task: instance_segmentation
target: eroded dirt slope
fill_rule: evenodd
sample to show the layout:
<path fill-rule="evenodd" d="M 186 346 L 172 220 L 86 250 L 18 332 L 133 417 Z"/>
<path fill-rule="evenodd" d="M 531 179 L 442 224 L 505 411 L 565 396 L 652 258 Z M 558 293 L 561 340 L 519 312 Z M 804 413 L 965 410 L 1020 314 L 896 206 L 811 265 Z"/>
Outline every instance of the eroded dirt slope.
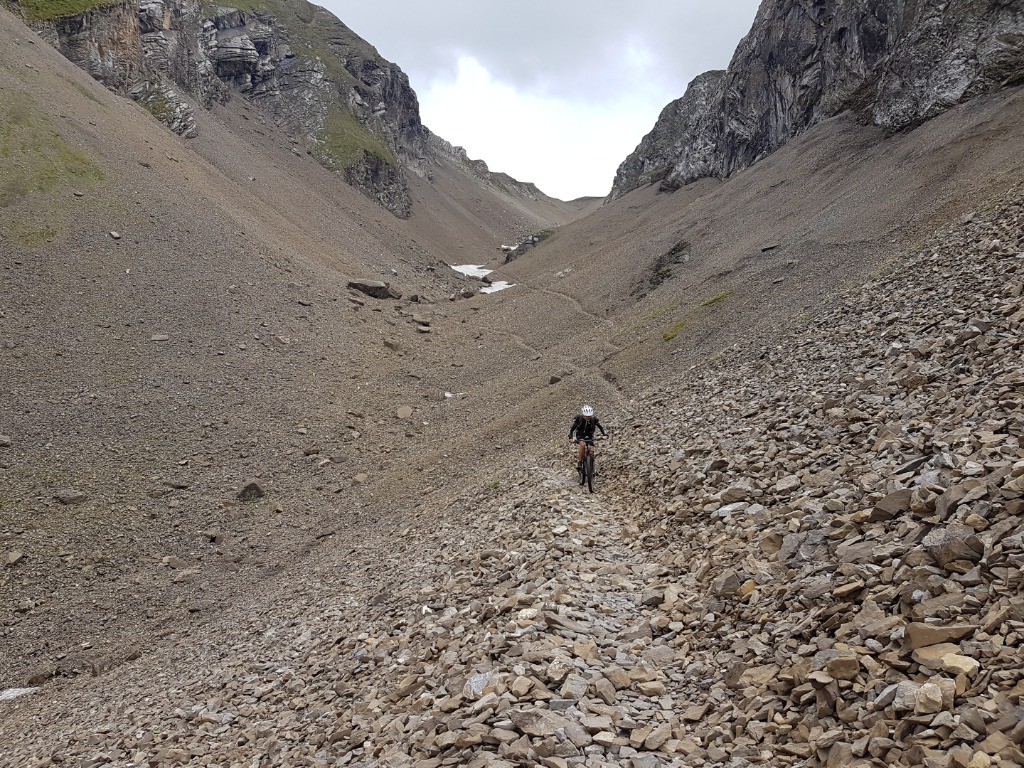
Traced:
<path fill-rule="evenodd" d="M 0 457 L 3 552 L 19 561 L 4 573 L 3 685 L 109 668 L 162 636 L 206 620 L 250 587 L 300 557 L 326 529 L 361 530 L 361 512 L 386 496 L 376 484 L 394 485 L 383 508 L 452 478 L 430 462 L 411 467 L 402 445 L 409 435 L 420 452 L 426 428 L 442 440 L 463 431 L 476 412 L 455 412 L 443 392 L 463 392 L 492 376 L 491 355 L 474 344 L 475 329 L 453 319 L 448 297 L 471 286 L 445 264 L 484 261 L 505 240 L 551 222 L 442 167 L 445 182 L 419 190 L 436 214 L 401 223 L 301 153 L 241 102 L 203 115 L 202 138 L 185 142 L 169 134 L 142 109 L 107 92 L 5 13 L 2 17 L 2 203 L 0 229 L 3 248 L 0 312 L 4 448 Z M 385 279 L 405 294 L 403 301 L 377 301 L 347 288 L 351 278 Z M 249 478 L 257 478 L 268 495 L 263 504 L 240 506 L 234 495 Z M 397 419 L 401 406 L 412 407 L 414 416 Z"/>

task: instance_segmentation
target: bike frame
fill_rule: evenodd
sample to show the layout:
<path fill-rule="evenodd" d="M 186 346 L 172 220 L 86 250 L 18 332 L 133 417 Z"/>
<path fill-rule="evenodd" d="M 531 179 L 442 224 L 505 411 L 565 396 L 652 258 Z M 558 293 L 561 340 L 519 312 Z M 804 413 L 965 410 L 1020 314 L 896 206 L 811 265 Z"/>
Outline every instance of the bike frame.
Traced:
<path fill-rule="evenodd" d="M 585 481 L 588 486 L 591 493 L 593 493 L 594 460 L 597 452 L 595 443 L 600 440 L 602 441 L 608 439 L 606 435 L 599 437 L 595 437 L 588 439 L 582 438 L 575 440 L 575 446 L 578 450 L 578 445 L 581 440 L 586 444 L 584 454 L 583 465 L 580 470 L 581 474 L 581 486 Z"/>

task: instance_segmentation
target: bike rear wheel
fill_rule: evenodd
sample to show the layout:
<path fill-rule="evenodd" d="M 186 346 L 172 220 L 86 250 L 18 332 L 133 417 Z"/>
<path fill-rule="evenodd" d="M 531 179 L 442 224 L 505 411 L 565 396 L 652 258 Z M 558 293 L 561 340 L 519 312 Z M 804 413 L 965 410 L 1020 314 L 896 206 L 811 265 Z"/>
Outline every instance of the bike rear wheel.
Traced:
<path fill-rule="evenodd" d="M 587 457 L 586 462 L 586 476 L 588 488 L 590 493 L 594 493 L 594 488 L 593 484 L 594 478 L 594 465 L 595 461 L 593 455 Z"/>

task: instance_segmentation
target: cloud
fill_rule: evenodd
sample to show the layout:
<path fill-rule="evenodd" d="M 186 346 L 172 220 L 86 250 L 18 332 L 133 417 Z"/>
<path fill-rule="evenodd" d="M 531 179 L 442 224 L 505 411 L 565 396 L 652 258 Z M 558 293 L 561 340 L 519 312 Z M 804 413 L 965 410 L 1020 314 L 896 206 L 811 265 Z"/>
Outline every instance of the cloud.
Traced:
<path fill-rule="evenodd" d="M 470 56 L 483 64 L 499 80 L 526 89 L 567 94 L 599 96 L 608 90 L 635 87 L 630 67 L 623 67 L 624 52 L 640 52 L 648 58 L 653 73 L 680 92 L 695 74 L 726 66 L 739 39 L 749 28 L 758 4 L 756 0 L 729 0 L 712 3 L 701 0 L 520 0 L 516 2 L 481 2 L 477 0 L 399 0 L 385 4 L 333 0 L 326 5 L 347 25 L 377 47 L 383 55 L 424 80 L 453 77 L 459 56 Z"/>
<path fill-rule="evenodd" d="M 617 166 L 652 126 L 664 104 L 682 95 L 690 79 L 707 70 L 726 67 L 740 38 L 747 32 L 757 9 L 757 0 L 730 0 L 715 3 L 693 0 L 522 0 L 512 3 L 471 0 L 397 0 L 385 4 L 332 0 L 325 5 L 386 58 L 404 68 L 419 96 L 424 122 L 440 136 L 466 147 L 471 155 L 560 197 L 607 193 Z"/>
<path fill-rule="evenodd" d="M 434 132 L 464 146 L 472 157 L 484 159 L 492 169 L 504 171 L 520 179 L 534 182 L 548 194 L 564 199 L 608 193 L 616 165 L 635 145 L 637 132 L 647 130 L 649 121 L 634 98 L 628 94 L 615 101 L 599 103 L 561 99 L 553 96 L 523 91 L 500 81 L 473 57 L 463 56 L 457 61 L 455 78 L 436 81 L 421 95 L 426 120 Z"/>

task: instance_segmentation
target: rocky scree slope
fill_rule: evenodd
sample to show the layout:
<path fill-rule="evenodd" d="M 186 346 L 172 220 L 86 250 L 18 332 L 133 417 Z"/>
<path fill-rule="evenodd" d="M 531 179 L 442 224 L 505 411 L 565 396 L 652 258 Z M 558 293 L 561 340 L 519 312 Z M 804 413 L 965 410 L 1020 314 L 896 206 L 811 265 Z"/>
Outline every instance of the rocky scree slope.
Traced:
<path fill-rule="evenodd" d="M 750 32 L 740 43 L 726 72 L 710 72 L 694 80 L 683 97 L 665 108 L 654 128 L 618 169 L 610 198 L 615 198 L 635 188 L 659 180 L 668 190 L 707 177 L 725 178 L 763 158 L 812 125 L 851 109 L 863 120 L 893 131 L 912 127 L 965 100 L 1024 80 L 1024 11 L 1019 4 L 993 0 L 960 0 L 942 4 L 919 0 L 858 0 L 842 3 L 767 0 L 761 6 Z"/>
<path fill-rule="evenodd" d="M 635 411 L 636 448 L 613 472 L 624 517 L 646 520 L 643 543 L 674 570 L 660 585 L 688 665 L 679 694 L 702 713 L 690 736 L 709 761 L 760 762 L 768 748 L 773 764 L 974 766 L 1023 764 L 1021 635 L 1024 631 L 1024 446 L 1024 370 L 1020 362 L 1024 280 L 1024 206 L 1020 191 L 935 238 L 914 258 L 833 301 L 801 331 L 769 348 L 734 350 L 642 402 Z M 653 419 L 675 428 L 649 430 Z"/>
<path fill-rule="evenodd" d="M 447 216 L 427 197 L 427 215 L 400 222 L 309 158 L 292 155 L 278 136 L 242 144 L 227 119 L 264 128 L 256 108 L 240 100 L 215 114 L 197 112 L 204 131 L 192 141 L 171 134 L 135 104 L 107 91 L 0 8 L 0 353 L 0 689 L 33 683 L 59 689 L 70 677 L 104 671 L 156 646 L 181 643 L 235 602 L 249 598 L 333 531 L 352 538 L 430 487 L 454 483 L 467 463 L 438 456 L 482 419 L 477 401 L 444 397 L 445 391 L 474 393 L 512 367 L 520 379 L 540 375 L 533 351 L 509 349 L 496 361 L 465 317 L 480 300 L 446 301 L 467 283 L 443 264 L 443 243 L 463 238 L 467 252 L 493 246 L 514 229 L 498 220 L 499 204 L 478 193 L 474 201 L 494 228 L 482 233 L 474 220 Z M 348 288 L 352 278 L 383 278 L 405 294 L 402 300 L 376 300 Z M 254 476 L 267 496 L 244 504 L 235 495 Z M 421 461 L 414 471 L 400 448 L 408 443 Z M 449 239 L 429 239 L 423 219 Z"/>
<path fill-rule="evenodd" d="M 892 254 L 914 247 L 938 228 L 972 210 L 979 200 L 998 198 L 1024 175 L 1017 148 L 1024 139 L 1024 91 L 1018 86 L 955 107 L 914 130 L 882 139 L 882 129 L 859 124 L 847 114 L 813 127 L 753 167 L 726 182 L 708 178 L 670 194 L 660 194 L 654 184 L 604 205 L 598 214 L 562 227 L 538 249 L 502 269 L 504 278 L 536 290 L 520 291 L 516 301 L 524 316 L 541 316 L 553 327 L 566 295 L 593 311 L 610 317 L 617 327 L 608 338 L 615 347 L 602 352 L 601 372 L 635 391 L 713 354 L 737 340 L 770 331 L 795 314 L 805 312 L 838 286 L 858 285 Z M 522 323 L 519 332 L 533 346 L 545 346 L 545 335 Z"/>
<path fill-rule="evenodd" d="M 406 173 L 428 176 L 431 167 L 448 160 L 455 149 L 433 136 L 421 122 L 417 98 L 401 68 L 379 56 L 376 50 L 325 9 L 302 0 L 268 0 L 228 7 L 186 0 L 153 0 L 72 4 L 9 0 L 14 10 L 67 57 L 114 90 L 139 102 L 175 132 L 188 138 L 197 135 L 196 105 L 206 108 L 239 94 L 268 113 L 277 129 L 297 140 L 295 152 L 307 152 L 400 218 L 408 218 L 413 203 Z M 550 200 L 534 187 L 517 183 L 499 184 L 507 194 Z M 490 183 L 501 180 L 484 169 L 472 174 Z"/>
<path fill-rule="evenodd" d="M 571 766 L 921 765 L 931 767 L 1023 765 L 1021 717 L 1024 547 L 1020 532 L 1024 508 L 1024 372 L 1019 364 L 1024 282 L 1024 201 L 1019 191 L 939 236 L 920 253 L 857 290 L 828 300 L 817 319 L 768 348 L 740 347 L 639 398 L 603 463 L 602 492 L 594 498 L 577 491 L 563 458 L 509 474 L 504 491 L 485 490 L 447 500 L 445 518 L 429 508 L 405 529 L 380 534 L 394 543 L 385 562 L 376 562 L 374 540 L 328 554 L 267 612 L 246 617 L 237 641 L 171 667 L 132 667 L 102 696 L 83 683 L 51 701 L 21 699 L 1 725 L 14 765 L 65 763 L 240 765 L 267 758 L 279 764 L 322 766 Z M 341 562 L 353 563 L 367 578 L 332 584 Z"/>

